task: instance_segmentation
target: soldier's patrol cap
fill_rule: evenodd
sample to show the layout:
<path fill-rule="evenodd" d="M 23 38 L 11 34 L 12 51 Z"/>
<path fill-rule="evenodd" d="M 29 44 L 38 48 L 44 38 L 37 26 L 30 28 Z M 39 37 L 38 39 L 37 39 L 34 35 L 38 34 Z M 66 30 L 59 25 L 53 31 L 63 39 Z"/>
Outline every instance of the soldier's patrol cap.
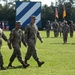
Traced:
<path fill-rule="evenodd" d="M 32 15 L 34 16 L 31 16 L 31 19 L 35 19 L 36 21 L 36 16 Z"/>
<path fill-rule="evenodd" d="M 67 21 L 64 21 L 64 23 L 67 23 Z"/>
<path fill-rule="evenodd" d="M 21 22 L 20 21 L 16 21 L 16 25 L 19 25 L 17 24 L 21 25 Z"/>
<path fill-rule="evenodd" d="M 48 22 L 50 22 L 49 19 Z"/>
<path fill-rule="evenodd" d="M 73 21 L 70 22 L 73 23 Z"/>

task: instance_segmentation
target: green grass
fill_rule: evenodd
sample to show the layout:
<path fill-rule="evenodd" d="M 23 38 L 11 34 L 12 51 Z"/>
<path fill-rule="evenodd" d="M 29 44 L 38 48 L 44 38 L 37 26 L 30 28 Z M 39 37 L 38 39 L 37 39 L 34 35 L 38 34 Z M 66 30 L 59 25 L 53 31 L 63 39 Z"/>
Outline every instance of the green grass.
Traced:
<path fill-rule="evenodd" d="M 43 36 L 44 43 L 43 41 L 42 45 L 38 39 L 37 42 L 36 46 L 38 57 L 40 58 L 41 62 L 42 60 L 46 62 L 45 63 L 42 67 L 38 67 L 37 64 L 31 56 L 31 59 L 27 62 L 31 65 L 29 67 L 25 69 L 26 68 L 18 67 L 14 69 L 8 69 L 4 71 L 1 70 L 0 73 L 0 75 L 75 75 L 75 34 L 74 32 L 74 37 L 72 38 L 71 39 L 69 35 L 68 37 L 68 41 L 67 44 L 63 44 L 63 39 L 62 37 L 54 38 L 53 33 L 54 32 L 51 32 L 51 36 L 50 38 L 46 38 L 46 36 L 45 31 L 40 31 L 42 38 Z M 9 58 L 10 58 L 13 51 L 14 50 L 10 50 L 8 47 L 6 42 L 4 41 L 3 40 L 3 45 L 1 50 L 4 60 L 4 64 L 5 68 L 7 66 L 9 62 Z M 25 54 L 27 50 L 27 48 L 23 46 L 23 43 L 21 48 L 22 58 L 24 59 Z M 21 65 L 16 58 L 13 63 L 14 66 L 21 66 Z M 9 33 L 9 32 L 5 31 L 7 32 L 3 32 L 7 35 L 8 38 L 9 36 L 8 37 Z"/>

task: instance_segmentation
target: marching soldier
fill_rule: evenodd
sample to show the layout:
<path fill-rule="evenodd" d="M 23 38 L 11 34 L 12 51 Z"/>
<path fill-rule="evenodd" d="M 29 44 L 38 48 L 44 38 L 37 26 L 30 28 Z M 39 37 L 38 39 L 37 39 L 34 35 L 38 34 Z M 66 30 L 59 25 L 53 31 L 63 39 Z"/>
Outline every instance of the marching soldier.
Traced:
<path fill-rule="evenodd" d="M 58 37 L 59 28 L 59 24 L 55 21 L 53 25 L 54 35 L 54 37 Z"/>
<path fill-rule="evenodd" d="M 12 63 L 16 57 L 17 57 L 19 61 L 23 66 L 25 68 L 29 66 L 30 65 L 25 64 L 23 60 L 22 59 L 20 50 L 21 44 L 21 40 L 22 42 L 26 47 L 25 39 L 24 41 L 24 39 L 22 30 L 20 29 L 21 25 L 20 22 L 16 22 L 16 27 L 11 31 L 9 39 L 10 43 L 8 45 L 10 49 L 12 48 L 11 45 L 11 43 L 14 49 L 13 53 L 10 59 L 10 61 L 7 68 L 12 67 L 13 67 L 12 64 Z"/>
<path fill-rule="evenodd" d="M 36 17 L 35 16 L 31 16 L 31 23 L 26 27 L 25 32 L 25 37 L 28 47 L 27 52 L 25 58 L 25 63 L 28 64 L 27 62 L 30 58 L 32 56 L 37 63 L 39 67 L 43 65 L 44 64 L 43 60 L 42 62 L 40 62 L 36 52 L 36 48 L 35 48 L 37 37 L 38 37 L 42 44 L 43 41 L 41 37 L 40 38 L 40 34 L 37 27 L 35 23 Z"/>
<path fill-rule="evenodd" d="M 60 38 L 62 35 L 62 27 L 63 25 L 60 21 L 59 24 L 59 30 Z"/>
<path fill-rule="evenodd" d="M 74 25 L 72 20 L 70 24 L 69 23 L 70 29 L 70 37 L 72 38 L 73 37 Z"/>
<path fill-rule="evenodd" d="M 67 43 L 67 41 L 69 30 L 69 24 L 68 26 L 67 21 L 65 21 L 62 28 L 63 38 L 64 43 Z"/>
<path fill-rule="evenodd" d="M 46 31 L 47 39 L 50 35 L 50 32 L 51 28 L 50 21 L 48 19 L 46 26 Z"/>
<path fill-rule="evenodd" d="M 2 37 L 7 43 L 8 41 L 8 40 L 4 33 L 3 32 L 3 31 L 0 27 L 0 50 L 1 50 L 2 42 Z M 5 70 L 5 66 L 4 68 L 3 63 L 4 65 L 3 61 L 3 57 L 1 53 L 1 51 L 0 52 L 0 66 L 1 70 Z"/>

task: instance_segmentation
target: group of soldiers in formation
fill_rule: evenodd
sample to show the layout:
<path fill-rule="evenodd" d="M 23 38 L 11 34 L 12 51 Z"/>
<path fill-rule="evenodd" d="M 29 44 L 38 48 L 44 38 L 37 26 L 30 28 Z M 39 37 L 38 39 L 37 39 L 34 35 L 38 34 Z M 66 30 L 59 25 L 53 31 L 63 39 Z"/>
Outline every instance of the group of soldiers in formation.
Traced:
<path fill-rule="evenodd" d="M 16 25 L 14 29 L 11 31 L 8 40 L 4 33 L 2 29 L 0 27 L 0 68 L 1 70 L 5 70 L 6 68 L 2 65 L 4 64 L 3 62 L 3 58 L 1 53 L 2 39 L 2 38 L 6 41 L 9 48 L 10 49 L 12 49 L 13 46 L 13 50 L 14 49 L 12 54 L 10 58 L 9 64 L 8 64 L 7 68 L 11 67 L 15 67 L 13 66 L 12 65 L 12 64 L 15 58 L 17 57 L 19 62 L 20 62 L 25 69 L 27 67 L 31 65 L 26 62 L 30 59 L 31 55 L 37 63 L 38 65 L 38 67 L 40 67 L 45 63 L 44 61 L 40 61 L 37 55 L 36 48 L 35 49 L 37 38 L 42 42 L 40 43 L 43 43 L 43 39 L 41 37 L 36 24 L 35 25 L 36 18 L 35 16 L 31 16 L 31 21 L 27 26 L 25 29 L 24 34 L 23 31 L 19 28 L 21 28 L 21 22 L 17 21 L 16 20 Z M 70 32 L 70 36 L 71 38 L 73 37 L 74 25 L 72 21 L 68 24 L 67 21 L 65 21 L 61 23 L 59 23 L 55 21 L 53 24 L 54 37 L 58 37 L 59 31 L 60 33 L 60 37 L 62 32 L 63 36 L 63 39 L 64 43 L 68 43 L 67 42 L 68 33 Z M 25 60 L 22 60 L 20 48 L 21 48 L 21 42 L 27 47 L 27 51 L 25 56 Z M 51 36 L 50 35 L 51 25 L 50 21 L 47 21 L 46 28 L 47 37 Z"/>
<path fill-rule="evenodd" d="M 55 21 L 52 26 L 53 26 L 54 36 L 54 37 L 58 37 L 59 33 L 61 38 L 61 36 L 63 36 L 63 39 L 64 43 L 67 43 L 68 33 L 70 33 L 70 34 L 71 39 L 73 37 L 74 27 L 73 21 L 71 21 L 67 22 L 67 21 L 57 23 L 59 22 Z M 47 39 L 50 35 L 51 27 L 51 24 L 49 20 L 48 20 L 45 27 L 46 31 Z M 63 35 L 61 35 L 61 34 L 62 34 Z"/>
<path fill-rule="evenodd" d="M 30 59 L 31 55 L 37 63 L 39 68 L 40 67 L 44 64 L 44 61 L 40 61 L 37 55 L 36 48 L 35 49 L 37 37 L 41 42 L 42 43 L 43 43 L 43 39 L 41 37 L 37 27 L 35 23 L 36 19 L 36 17 L 35 16 L 31 16 L 30 20 L 31 18 L 31 21 L 27 26 L 25 29 L 25 30 L 24 34 L 20 28 L 21 28 L 21 24 L 18 20 L 16 23 L 16 27 L 11 31 L 8 40 L 4 33 L 2 29 L 0 27 L 0 68 L 1 70 L 5 70 L 6 69 L 3 65 L 4 63 L 3 62 L 3 58 L 1 53 L 2 39 L 2 38 L 6 41 L 9 48 L 10 49 L 12 49 L 13 46 L 13 50 L 14 49 L 12 54 L 10 58 L 9 64 L 8 64 L 7 68 L 14 67 L 13 65 L 12 67 L 12 64 L 15 58 L 17 57 L 19 62 L 21 63 L 24 68 L 26 68 L 31 65 L 26 62 Z M 26 55 L 25 56 L 25 60 L 22 60 L 20 48 L 21 48 L 21 41 L 24 45 L 25 46 L 27 47 L 28 46 Z"/>

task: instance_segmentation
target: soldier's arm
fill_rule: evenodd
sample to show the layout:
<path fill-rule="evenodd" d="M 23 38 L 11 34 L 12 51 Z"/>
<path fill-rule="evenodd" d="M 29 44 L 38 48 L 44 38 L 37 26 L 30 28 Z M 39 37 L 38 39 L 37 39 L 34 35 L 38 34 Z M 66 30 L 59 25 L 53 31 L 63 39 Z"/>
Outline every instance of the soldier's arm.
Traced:
<path fill-rule="evenodd" d="M 13 30 L 10 32 L 9 39 L 8 45 L 9 49 L 12 49 L 11 45 L 14 37 L 14 33 Z"/>
<path fill-rule="evenodd" d="M 58 28 L 59 28 L 59 24 L 57 23 Z"/>
<path fill-rule="evenodd" d="M 70 26 L 68 24 L 68 32 L 70 32 Z"/>
<path fill-rule="evenodd" d="M 50 25 L 50 31 L 51 29 L 51 23 Z"/>
<path fill-rule="evenodd" d="M 73 32 L 75 27 L 73 23 Z"/>
<path fill-rule="evenodd" d="M 25 30 L 24 34 L 25 40 L 27 42 L 29 38 L 30 30 L 28 26 L 25 28 Z"/>
<path fill-rule="evenodd" d="M 9 38 L 10 42 L 12 42 L 14 38 L 14 32 L 13 29 L 10 33 Z"/>
<path fill-rule="evenodd" d="M 8 40 L 4 33 L 2 31 L 2 37 L 5 41 L 9 41 Z"/>
<path fill-rule="evenodd" d="M 2 34 L 2 38 L 6 41 L 7 41 L 8 46 L 11 50 L 12 49 L 10 45 L 11 45 L 9 40 L 7 38 L 3 32 Z"/>
<path fill-rule="evenodd" d="M 42 42 L 40 43 L 43 43 L 43 40 L 40 35 L 39 31 L 38 30 L 37 35 L 38 39 Z"/>
<path fill-rule="evenodd" d="M 25 41 L 25 36 L 22 32 L 22 42 L 24 46 L 27 46 L 26 39 Z"/>

